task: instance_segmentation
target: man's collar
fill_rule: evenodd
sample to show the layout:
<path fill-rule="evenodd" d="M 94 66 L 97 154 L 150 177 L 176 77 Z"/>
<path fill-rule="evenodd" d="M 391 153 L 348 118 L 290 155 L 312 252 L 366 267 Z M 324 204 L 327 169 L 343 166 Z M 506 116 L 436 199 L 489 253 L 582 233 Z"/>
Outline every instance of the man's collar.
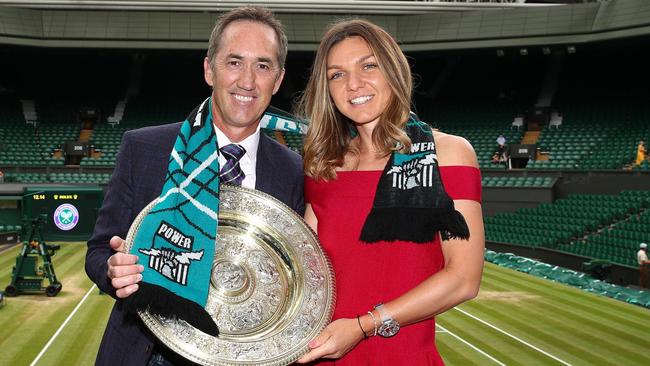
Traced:
<path fill-rule="evenodd" d="M 246 153 L 242 159 L 249 159 L 252 164 L 256 163 L 257 152 L 259 144 L 260 138 L 260 125 L 258 124 L 255 132 L 247 137 L 243 140 L 237 143 L 246 149 Z M 214 124 L 213 124 L 217 138 L 218 147 L 219 149 L 222 147 L 232 143 L 232 141 Z"/>

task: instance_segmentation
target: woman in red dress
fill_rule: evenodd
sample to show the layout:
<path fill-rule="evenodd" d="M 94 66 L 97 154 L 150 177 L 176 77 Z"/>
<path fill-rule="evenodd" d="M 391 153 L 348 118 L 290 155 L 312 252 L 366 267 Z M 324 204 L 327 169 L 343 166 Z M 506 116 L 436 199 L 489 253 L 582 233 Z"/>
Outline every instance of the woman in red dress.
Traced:
<path fill-rule="evenodd" d="M 380 27 L 364 20 L 349 20 L 332 25 L 321 42 L 307 88 L 300 104 L 303 116 L 311 122 L 305 142 L 306 208 L 305 219 L 317 233 L 333 265 L 337 289 L 333 321 L 309 345 L 310 351 L 297 362 L 329 362 L 350 365 L 443 365 L 442 360 L 436 349 L 434 316 L 476 296 L 482 274 L 484 239 L 480 200 L 480 177 L 475 154 L 470 144 L 462 138 L 434 131 L 410 112 L 412 81 L 408 62 L 393 38 Z"/>

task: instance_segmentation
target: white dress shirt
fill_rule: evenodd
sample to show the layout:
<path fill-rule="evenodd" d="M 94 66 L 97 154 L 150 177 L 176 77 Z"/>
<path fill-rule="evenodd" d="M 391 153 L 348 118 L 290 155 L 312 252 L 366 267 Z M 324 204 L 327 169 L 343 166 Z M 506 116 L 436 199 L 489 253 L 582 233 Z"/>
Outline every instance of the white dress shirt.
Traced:
<path fill-rule="evenodd" d="M 256 177 L 256 164 L 257 152 L 259 144 L 260 134 L 260 125 L 258 124 L 256 131 L 237 144 L 242 146 L 246 152 L 239 162 L 241 169 L 245 176 L 242 182 L 242 187 L 255 189 Z M 217 138 L 218 148 L 221 148 L 232 143 L 228 137 L 217 127 L 215 125 L 215 130 Z M 219 164 L 222 168 L 226 162 L 226 158 L 221 153 L 219 156 Z"/>
<path fill-rule="evenodd" d="M 646 251 L 641 249 L 637 252 L 637 259 L 638 263 L 640 266 L 644 264 L 647 260 L 648 262 L 648 257 Z"/>

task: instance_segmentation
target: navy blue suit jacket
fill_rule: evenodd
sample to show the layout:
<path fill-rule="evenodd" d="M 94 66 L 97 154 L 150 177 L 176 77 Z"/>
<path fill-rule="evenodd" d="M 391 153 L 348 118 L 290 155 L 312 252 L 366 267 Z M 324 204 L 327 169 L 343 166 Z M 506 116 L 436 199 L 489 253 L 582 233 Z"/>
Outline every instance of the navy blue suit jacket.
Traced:
<path fill-rule="evenodd" d="M 100 210 L 93 235 L 88 242 L 85 268 L 88 275 L 102 291 L 115 297 L 115 292 L 107 275 L 107 260 L 114 252 L 109 245 L 110 238 L 115 235 L 125 238 L 131 224 L 137 215 L 147 204 L 160 195 L 166 173 L 169 156 L 180 129 L 181 122 L 129 131 L 124 134 L 116 165 L 110 181 L 103 205 Z M 302 162 L 299 155 L 261 133 L 259 142 L 256 166 L 256 188 L 275 197 L 303 216 L 304 210 Z M 155 338 L 137 316 L 128 315 L 123 312 L 121 300 L 118 299 L 114 306 L 105 331 L 96 360 L 96 365 L 146 365 L 156 342 Z"/>

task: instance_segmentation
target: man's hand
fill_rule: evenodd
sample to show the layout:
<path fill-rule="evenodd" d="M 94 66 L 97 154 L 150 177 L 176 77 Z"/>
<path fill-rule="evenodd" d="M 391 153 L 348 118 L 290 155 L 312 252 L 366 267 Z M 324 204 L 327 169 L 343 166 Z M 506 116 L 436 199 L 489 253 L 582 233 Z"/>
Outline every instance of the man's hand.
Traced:
<path fill-rule="evenodd" d="M 331 323 L 314 339 L 308 343 L 310 351 L 299 359 L 297 363 L 306 363 L 321 358 L 338 358 L 342 357 L 357 345 L 363 339 L 363 335 L 359 327 L 356 319 L 338 319 Z"/>
<path fill-rule="evenodd" d="M 107 275 L 111 280 L 112 285 L 116 290 L 116 296 L 119 298 L 125 298 L 138 290 L 138 282 L 142 280 L 142 273 L 145 268 L 141 265 L 137 264 L 138 256 L 125 253 L 125 240 L 117 236 L 113 236 L 109 243 L 112 249 L 118 252 L 108 258 L 108 266 Z"/>

